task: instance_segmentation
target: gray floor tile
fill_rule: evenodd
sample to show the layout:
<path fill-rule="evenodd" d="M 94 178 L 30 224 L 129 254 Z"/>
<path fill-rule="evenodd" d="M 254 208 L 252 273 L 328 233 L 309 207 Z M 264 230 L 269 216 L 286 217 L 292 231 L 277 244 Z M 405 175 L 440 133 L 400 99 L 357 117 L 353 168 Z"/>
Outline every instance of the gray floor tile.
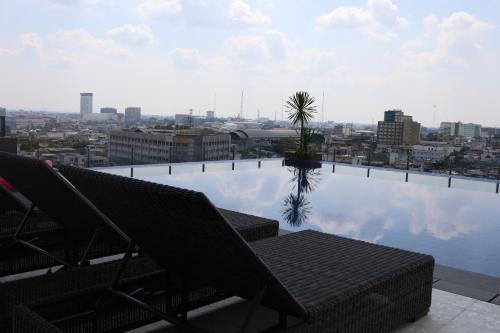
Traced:
<path fill-rule="evenodd" d="M 438 307 L 451 305 L 459 307 L 465 309 L 471 307 L 477 300 L 467 297 L 440 290 L 436 289 L 433 289 L 432 300 L 432 307 Z"/>
<path fill-rule="evenodd" d="M 468 310 L 480 313 L 484 315 L 486 315 L 498 321 L 500 321 L 500 306 L 494 304 L 482 302 L 475 302 Z"/>
<path fill-rule="evenodd" d="M 470 310 L 466 310 L 451 322 L 437 332 L 440 333 L 500 333 L 500 320 L 497 318 L 491 317 L 487 315 Z"/>

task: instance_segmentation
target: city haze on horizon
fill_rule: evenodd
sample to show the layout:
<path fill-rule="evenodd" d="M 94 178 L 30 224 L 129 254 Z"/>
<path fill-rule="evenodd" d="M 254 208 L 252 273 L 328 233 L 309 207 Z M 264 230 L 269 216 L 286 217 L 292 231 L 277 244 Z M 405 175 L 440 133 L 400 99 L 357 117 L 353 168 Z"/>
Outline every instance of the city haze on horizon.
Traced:
<path fill-rule="evenodd" d="M 291 3 L 284 0 L 228 0 L 212 1 L 190 0 L 22 0 L 0 4 L 0 71 L 4 78 L 0 83 L 0 105 L 9 109 L 26 109 L 65 112 L 79 112 L 80 92 L 93 92 L 93 112 L 97 113 L 101 107 L 116 107 L 122 113 L 127 106 L 141 106 L 143 114 L 170 115 L 181 113 L 203 114 L 216 106 L 217 115 L 224 117 L 238 116 L 240 109 L 241 92 L 245 91 L 243 117 L 255 119 L 259 110 L 262 117 L 282 119 L 281 101 L 297 90 L 306 90 L 316 97 L 319 112 L 315 120 L 320 120 L 323 90 L 325 94 L 325 120 L 375 124 L 386 109 L 401 109 L 426 126 L 439 126 L 440 121 L 457 121 L 479 123 L 485 126 L 500 126 L 500 70 L 500 39 L 498 33 L 500 22 L 500 3 L 496 1 L 402 1 L 393 0 L 333 1 L 311 4 L 302 0 Z"/>

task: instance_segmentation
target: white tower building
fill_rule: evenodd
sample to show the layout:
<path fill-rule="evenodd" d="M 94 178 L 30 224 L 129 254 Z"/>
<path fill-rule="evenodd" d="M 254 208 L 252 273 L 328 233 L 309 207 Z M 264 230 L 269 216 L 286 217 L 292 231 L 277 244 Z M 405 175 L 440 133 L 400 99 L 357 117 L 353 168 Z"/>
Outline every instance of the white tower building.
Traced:
<path fill-rule="evenodd" d="M 93 110 L 93 93 L 81 93 L 80 96 L 80 115 L 92 114 Z"/>

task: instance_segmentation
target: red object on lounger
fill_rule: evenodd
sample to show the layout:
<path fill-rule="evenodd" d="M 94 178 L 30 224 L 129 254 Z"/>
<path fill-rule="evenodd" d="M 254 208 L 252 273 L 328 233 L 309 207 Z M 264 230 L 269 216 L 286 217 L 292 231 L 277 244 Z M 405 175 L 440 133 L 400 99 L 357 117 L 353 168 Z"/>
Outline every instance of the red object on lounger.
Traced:
<path fill-rule="evenodd" d="M 0 176 L 0 186 L 2 186 L 8 190 L 11 191 L 15 191 L 14 187 L 7 182 L 4 178 Z"/>

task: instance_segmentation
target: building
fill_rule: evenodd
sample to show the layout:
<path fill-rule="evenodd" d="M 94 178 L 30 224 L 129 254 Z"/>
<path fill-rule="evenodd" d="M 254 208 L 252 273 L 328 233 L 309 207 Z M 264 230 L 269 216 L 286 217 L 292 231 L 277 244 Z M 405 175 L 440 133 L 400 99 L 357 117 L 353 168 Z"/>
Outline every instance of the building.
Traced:
<path fill-rule="evenodd" d="M 178 131 L 160 130 L 137 130 L 131 130 L 113 131 L 110 133 L 109 146 L 109 160 L 114 163 L 123 164 L 140 163 L 144 164 L 157 163 L 202 161 L 225 160 L 230 158 L 231 135 L 225 134 L 212 134 L 199 130 Z"/>
<path fill-rule="evenodd" d="M 0 108 L 0 137 L 5 137 L 7 132 L 6 125 L 6 109 L 4 108 Z"/>
<path fill-rule="evenodd" d="M 81 93 L 80 96 L 80 115 L 91 114 L 93 111 L 93 93 Z"/>
<path fill-rule="evenodd" d="M 116 114 L 110 113 L 91 113 L 93 114 L 88 114 L 82 115 L 82 119 L 83 121 L 94 122 L 116 121 L 117 117 Z"/>
<path fill-rule="evenodd" d="M 480 138 L 481 136 L 482 129 L 481 125 L 473 124 L 471 123 L 467 124 L 459 122 L 442 122 L 440 126 L 440 131 L 444 137 L 461 137 L 469 139 L 476 138 Z"/>
<path fill-rule="evenodd" d="M 433 143 L 414 145 L 412 151 L 413 161 L 417 163 L 431 162 L 433 163 L 445 160 L 449 156 L 454 152 L 457 148 L 452 147 L 445 144 Z"/>
<path fill-rule="evenodd" d="M 346 124 L 338 124 L 334 126 L 333 133 L 334 136 L 345 137 L 351 136 L 352 133 L 352 129 Z"/>
<path fill-rule="evenodd" d="M 6 129 L 6 109 L 4 108 L 0 108 L 0 150 L 1 152 L 5 152 L 13 154 L 17 154 L 17 140 L 16 138 L 6 137 L 7 130 Z"/>
<path fill-rule="evenodd" d="M 125 110 L 125 122 L 127 125 L 131 125 L 139 123 L 141 119 L 141 108 L 139 107 L 127 107 Z"/>
<path fill-rule="evenodd" d="M 176 114 L 175 117 L 175 125 L 177 126 L 181 126 L 192 127 L 193 125 L 193 116 L 189 114 Z"/>
<path fill-rule="evenodd" d="M 100 109 L 100 113 L 105 114 L 117 114 L 117 110 L 116 108 L 108 107 L 104 107 Z"/>
<path fill-rule="evenodd" d="M 212 120 L 215 119 L 215 111 L 207 111 L 206 113 L 206 117 L 208 120 Z"/>
<path fill-rule="evenodd" d="M 300 136 L 297 130 L 283 129 L 273 129 L 269 130 L 253 129 L 246 129 L 244 130 L 237 130 L 230 133 L 232 142 L 237 145 L 238 148 L 243 149 L 250 149 L 256 146 L 266 146 L 270 145 L 274 142 L 286 139 L 294 140 L 298 140 Z"/>
<path fill-rule="evenodd" d="M 403 112 L 399 110 L 390 110 L 385 112 L 384 117 L 384 121 L 379 121 L 377 131 L 377 140 L 379 145 L 388 146 L 405 146 L 417 144 L 420 140 L 420 134 L 421 124 L 412 120 L 412 116 L 405 116 Z"/>
<path fill-rule="evenodd" d="M 393 122 L 401 122 L 404 115 L 405 114 L 401 111 L 403 110 L 389 110 L 384 113 L 384 122 L 392 123 Z"/>

